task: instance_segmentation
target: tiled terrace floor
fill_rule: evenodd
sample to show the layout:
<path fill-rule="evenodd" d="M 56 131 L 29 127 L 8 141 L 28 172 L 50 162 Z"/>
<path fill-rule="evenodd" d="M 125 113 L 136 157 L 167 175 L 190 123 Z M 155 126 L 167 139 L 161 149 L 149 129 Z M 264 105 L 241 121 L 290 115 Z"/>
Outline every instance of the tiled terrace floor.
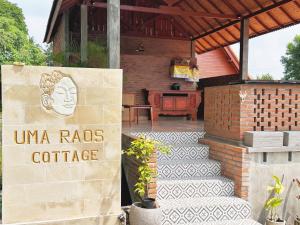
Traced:
<path fill-rule="evenodd" d="M 157 131 L 155 132 L 162 131 L 174 131 L 172 132 L 181 131 L 181 132 L 188 131 L 195 132 L 204 131 L 204 121 L 193 121 L 184 119 L 176 118 L 163 118 L 158 121 L 154 122 L 153 127 L 151 125 L 151 121 L 139 121 L 139 124 L 135 123 L 137 122 L 132 122 L 130 127 L 128 122 L 123 122 L 122 132 L 125 133 L 139 132 L 146 131 Z"/>

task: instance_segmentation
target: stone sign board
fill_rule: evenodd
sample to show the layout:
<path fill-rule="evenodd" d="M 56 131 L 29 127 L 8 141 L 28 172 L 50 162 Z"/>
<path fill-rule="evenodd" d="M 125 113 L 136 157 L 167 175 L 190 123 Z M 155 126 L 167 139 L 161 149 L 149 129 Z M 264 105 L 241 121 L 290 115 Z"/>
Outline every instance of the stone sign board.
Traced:
<path fill-rule="evenodd" d="M 119 224 L 118 217 L 121 211 L 121 187 L 120 182 L 121 136 L 122 70 L 50 67 L 17 66 L 2 66 L 3 146 L 3 224 L 14 224 L 89 225 L 114 225 Z"/>

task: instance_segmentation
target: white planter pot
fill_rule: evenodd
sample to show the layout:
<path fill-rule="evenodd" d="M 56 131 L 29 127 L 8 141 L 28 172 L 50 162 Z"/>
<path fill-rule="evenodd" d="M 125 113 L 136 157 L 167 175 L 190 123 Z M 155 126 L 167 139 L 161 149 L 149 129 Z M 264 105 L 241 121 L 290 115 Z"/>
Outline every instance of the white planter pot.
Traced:
<path fill-rule="evenodd" d="M 133 203 L 130 210 L 129 215 L 129 217 L 130 225 L 161 225 L 162 215 L 161 209 L 160 208 L 150 209 L 146 209 L 141 207 L 141 203 Z"/>
<path fill-rule="evenodd" d="M 286 221 L 281 222 L 277 222 L 271 221 L 268 219 L 266 221 L 266 225 L 286 225 Z"/>

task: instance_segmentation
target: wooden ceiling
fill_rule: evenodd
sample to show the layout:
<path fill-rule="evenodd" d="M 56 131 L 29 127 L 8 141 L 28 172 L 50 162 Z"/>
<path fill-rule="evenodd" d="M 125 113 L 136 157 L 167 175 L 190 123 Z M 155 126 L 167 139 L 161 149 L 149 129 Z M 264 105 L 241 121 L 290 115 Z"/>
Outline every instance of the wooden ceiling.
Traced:
<path fill-rule="evenodd" d="M 158 38 L 179 39 L 194 40 L 196 44 L 196 49 L 198 54 L 239 42 L 240 38 L 240 18 L 249 18 L 250 26 L 250 36 L 251 38 L 296 24 L 300 23 L 300 0 L 121 0 L 121 31 L 122 35 L 142 36 L 149 37 Z M 89 28 L 91 32 L 106 32 L 106 1 L 96 0 L 91 1 L 73 0 L 62 0 L 59 9 L 59 14 L 75 5 L 86 3 L 90 5 L 90 11 Z M 53 18 L 55 6 L 60 0 L 55 1 L 50 15 L 49 24 Z M 48 24 L 46 36 L 50 31 L 50 25 Z"/>

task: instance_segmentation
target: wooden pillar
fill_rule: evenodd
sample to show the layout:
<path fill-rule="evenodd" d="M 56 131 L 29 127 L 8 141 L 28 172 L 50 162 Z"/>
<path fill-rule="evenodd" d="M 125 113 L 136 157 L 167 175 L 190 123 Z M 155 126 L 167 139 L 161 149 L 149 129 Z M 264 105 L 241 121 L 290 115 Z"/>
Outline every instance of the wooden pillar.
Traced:
<path fill-rule="evenodd" d="M 65 64 L 68 64 L 69 62 L 69 54 L 70 48 L 69 50 L 70 45 L 69 44 L 70 40 L 69 23 L 69 10 L 66 10 L 63 14 L 62 23 L 63 21 L 63 31 L 64 31 L 63 35 L 62 50 L 64 54 L 64 60 Z"/>
<path fill-rule="evenodd" d="M 87 63 L 88 57 L 87 47 L 88 41 L 88 6 L 86 5 L 81 5 L 81 37 L 80 52 L 80 56 L 81 62 L 83 65 Z"/>
<path fill-rule="evenodd" d="M 196 50 L 195 47 L 196 49 L 195 42 L 195 41 L 191 41 L 191 58 L 195 58 L 196 56 Z"/>
<path fill-rule="evenodd" d="M 120 0 L 108 0 L 107 3 L 107 38 L 108 58 L 109 68 L 116 68 L 114 69 L 120 68 Z"/>
<path fill-rule="evenodd" d="M 248 64 L 249 46 L 249 19 L 247 18 L 243 18 L 241 21 L 240 40 L 240 80 L 247 80 L 248 78 Z"/>

